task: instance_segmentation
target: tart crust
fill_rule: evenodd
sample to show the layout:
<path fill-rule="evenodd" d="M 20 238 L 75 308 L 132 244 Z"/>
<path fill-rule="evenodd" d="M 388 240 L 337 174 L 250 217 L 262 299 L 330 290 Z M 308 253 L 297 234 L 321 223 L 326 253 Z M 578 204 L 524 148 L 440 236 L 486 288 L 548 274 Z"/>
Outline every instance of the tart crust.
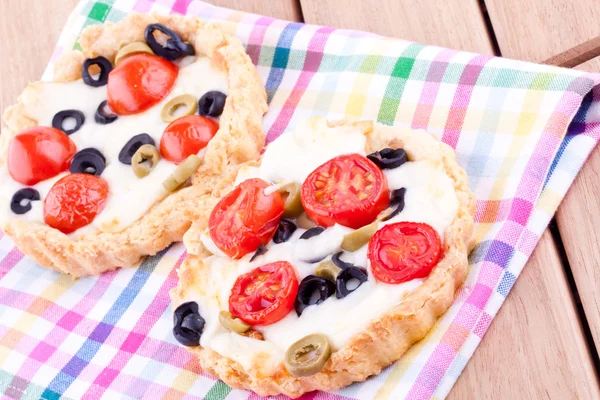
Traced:
<path fill-rule="evenodd" d="M 282 394 L 295 398 L 314 390 L 333 391 L 380 373 L 382 369 L 396 361 L 416 342 L 424 338 L 437 320 L 448 310 L 454 299 L 456 291 L 464 282 L 468 269 L 468 255 L 474 244 L 473 234 L 474 228 L 475 198 L 469 188 L 466 173 L 458 164 L 452 148 L 423 131 L 417 132 L 407 128 L 390 127 L 365 121 L 355 123 L 367 136 L 367 153 L 386 147 L 402 147 L 413 161 L 426 159 L 442 165 L 453 182 L 459 204 L 457 216 L 445 231 L 443 247 L 444 256 L 425 281 L 399 304 L 376 320 L 372 321 L 364 330 L 352 337 L 344 347 L 335 351 L 320 373 L 307 377 L 292 376 L 281 362 L 271 377 L 259 374 L 261 361 L 257 358 L 249 369 L 245 369 L 241 364 L 210 349 L 200 347 L 188 348 L 198 358 L 205 371 L 219 378 L 233 388 L 252 390 L 263 396 Z M 203 259 L 210 255 L 203 248 L 198 238 L 207 226 L 209 210 L 205 208 L 205 215 L 194 223 L 184 239 L 189 254 L 179 270 L 179 285 L 170 292 L 175 305 L 183 303 L 188 288 L 202 284 Z M 231 186 L 235 177 L 234 173 L 225 178 Z M 350 123 L 340 121 L 329 123 L 330 126 Z"/>
<path fill-rule="evenodd" d="M 54 68 L 54 82 L 66 82 L 80 79 L 84 59 L 102 55 L 112 62 L 121 46 L 136 41 L 143 41 L 146 25 L 158 22 L 179 33 L 183 39 L 193 45 L 198 55 L 205 55 L 217 66 L 227 71 L 229 92 L 218 131 L 207 147 L 204 163 L 193 176 L 193 185 L 173 193 L 151 207 L 143 217 L 119 233 L 94 232 L 76 240 L 42 223 L 20 220 L 10 220 L 0 228 L 12 238 L 21 251 L 43 266 L 77 277 L 98 274 L 121 267 L 133 266 L 143 256 L 155 254 L 173 242 L 181 240 L 185 232 L 203 209 L 212 205 L 212 199 L 219 196 L 220 175 L 242 163 L 258 159 L 264 145 L 265 137 L 261 120 L 267 109 L 266 94 L 260 78 L 241 42 L 237 38 L 226 33 L 219 25 L 209 24 L 198 18 L 175 15 L 168 16 L 135 13 L 116 24 L 95 25 L 85 29 L 79 39 L 83 51 L 67 51 L 57 61 Z M 7 109 L 4 114 L 5 127 L 0 138 L 0 168 L 4 167 L 9 144 L 12 138 L 23 130 L 37 125 L 37 121 L 28 116 L 21 95 L 17 104 Z"/>

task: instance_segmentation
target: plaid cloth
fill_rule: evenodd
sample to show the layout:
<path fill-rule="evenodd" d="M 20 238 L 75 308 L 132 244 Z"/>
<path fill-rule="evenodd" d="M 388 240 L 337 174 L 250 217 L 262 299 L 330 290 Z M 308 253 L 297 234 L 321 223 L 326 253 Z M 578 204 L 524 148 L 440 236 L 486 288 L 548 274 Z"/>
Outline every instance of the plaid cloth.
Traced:
<path fill-rule="evenodd" d="M 310 393 L 304 399 L 406 399 L 445 398 L 499 309 L 580 167 L 600 138 L 600 90 L 594 89 L 600 78 L 586 73 L 433 47 L 363 33 L 294 23 L 222 9 L 192 0 L 84 0 L 78 5 L 61 37 L 55 56 L 65 48 L 77 47 L 76 36 L 86 25 L 119 20 L 132 10 L 197 15 L 213 21 L 230 21 L 265 81 L 271 106 L 264 122 L 269 142 L 307 116 L 321 114 L 333 118 L 349 115 L 426 129 L 455 148 L 461 165 L 468 171 L 471 187 L 477 197 L 476 230 L 478 245 L 470 256 L 470 273 L 453 306 L 426 338 L 411 349 L 402 360 L 375 377 L 332 394 Z M 77 280 L 43 269 L 21 254 L 7 237 L 0 236 L 0 393 L 9 398 L 44 399 L 146 398 L 157 399 L 257 399 L 256 394 L 232 389 L 202 372 L 197 362 L 172 338 L 169 290 L 176 285 L 176 270 L 185 255 L 181 243 L 141 263 L 140 267 Z"/>

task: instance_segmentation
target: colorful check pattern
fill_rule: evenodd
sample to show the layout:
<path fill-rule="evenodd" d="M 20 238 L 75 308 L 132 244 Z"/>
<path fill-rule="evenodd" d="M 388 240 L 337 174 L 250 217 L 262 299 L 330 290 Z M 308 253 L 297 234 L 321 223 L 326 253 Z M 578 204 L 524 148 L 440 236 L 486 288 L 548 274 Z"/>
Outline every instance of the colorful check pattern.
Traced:
<path fill-rule="evenodd" d="M 303 399 L 440 399 L 446 397 L 511 288 L 558 205 L 600 135 L 600 102 L 599 77 L 578 72 L 484 56 L 378 37 L 372 34 L 299 24 L 222 9 L 192 0 L 82 0 L 69 21 L 55 54 L 77 45 L 77 34 L 87 25 L 119 20 L 131 11 L 195 14 L 213 21 L 228 21 L 245 44 L 266 85 L 271 105 L 265 123 L 269 141 L 308 116 L 320 114 L 334 118 L 346 115 L 375 119 L 381 122 L 424 128 L 456 148 L 460 163 L 468 172 L 471 186 L 477 197 L 476 232 L 479 243 L 471 255 L 470 273 L 453 306 L 424 341 L 413 347 L 402 360 L 364 383 L 353 385 L 334 394 L 310 393 Z M 0 391 L 6 398 L 29 399 L 163 398 L 168 399 L 258 399 L 258 395 L 232 389 L 201 372 L 198 363 L 170 337 L 171 317 L 168 292 L 176 283 L 175 271 L 185 254 L 181 244 L 141 263 L 140 267 L 76 281 L 41 268 L 22 255 L 7 237 L 0 237 Z"/>

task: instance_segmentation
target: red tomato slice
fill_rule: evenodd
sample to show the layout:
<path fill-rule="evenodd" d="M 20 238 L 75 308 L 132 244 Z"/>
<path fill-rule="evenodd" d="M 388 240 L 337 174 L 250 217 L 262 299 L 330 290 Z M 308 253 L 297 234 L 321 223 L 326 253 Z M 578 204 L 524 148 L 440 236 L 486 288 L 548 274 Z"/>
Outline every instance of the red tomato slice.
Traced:
<path fill-rule="evenodd" d="M 77 173 L 68 175 L 56 182 L 49 192 L 44 201 L 44 220 L 46 224 L 66 234 L 71 233 L 78 229 L 87 225 L 104 209 L 108 197 L 109 189 L 107 182 L 103 179 L 93 175 Z"/>
<path fill-rule="evenodd" d="M 230 257 L 236 259 L 256 250 L 262 244 L 267 244 L 275 233 L 284 210 L 284 201 L 281 195 L 276 191 L 266 196 L 264 189 L 270 185 L 261 179 L 255 178 L 244 181 L 223 198 L 219 202 L 213 210 L 209 219 L 209 233 L 216 246 Z"/>
<path fill-rule="evenodd" d="M 293 266 L 284 260 L 259 267 L 243 275 L 239 276 L 233 286 L 229 300 L 229 309 L 232 315 L 251 325 L 267 325 L 275 323 L 285 317 L 293 308 L 298 289 L 298 280 Z"/>
<path fill-rule="evenodd" d="M 113 112 L 119 115 L 130 115 L 142 112 L 158 103 L 169 94 L 176 80 L 179 70 L 175 64 L 160 57 L 148 54 L 136 54 L 128 57 L 122 61 L 109 74 L 107 87 L 108 97 L 108 105 Z"/>
<path fill-rule="evenodd" d="M 378 281 L 393 284 L 402 283 L 414 279 L 427 277 L 438 262 L 442 255 L 442 247 L 439 235 L 431 226 L 423 223 L 405 222 L 401 222 L 383 226 L 369 241 L 368 252 L 368 257 L 371 263 L 371 269 L 374 276 Z"/>
<path fill-rule="evenodd" d="M 162 156 L 169 161 L 176 163 L 180 163 L 192 154 L 196 154 L 206 146 L 219 129 L 218 123 L 211 119 L 201 116 L 193 115 L 180 118 L 172 122 L 165 130 L 161 138 L 160 149 Z"/>
<path fill-rule="evenodd" d="M 304 208 L 311 220 L 322 227 L 329 227 L 336 223 L 352 228 L 357 229 L 374 221 L 378 214 L 389 206 L 389 190 L 386 178 L 382 172 L 374 163 L 363 156 L 356 154 L 349 154 L 336 157 L 321 165 L 308 176 L 301 188 L 301 200 Z"/>
<path fill-rule="evenodd" d="M 14 137 L 9 146 L 7 161 L 9 173 L 14 180 L 25 185 L 34 185 L 39 182 L 53 177 L 69 168 L 71 160 L 76 152 L 76 145 L 65 133 L 57 129 L 49 127 L 35 127 L 24 131 Z"/>

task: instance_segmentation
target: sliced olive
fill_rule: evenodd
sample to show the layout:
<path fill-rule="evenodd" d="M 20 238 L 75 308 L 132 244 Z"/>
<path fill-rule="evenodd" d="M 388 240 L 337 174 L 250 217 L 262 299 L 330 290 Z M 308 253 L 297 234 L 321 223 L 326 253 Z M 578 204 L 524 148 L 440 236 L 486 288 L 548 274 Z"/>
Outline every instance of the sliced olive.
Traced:
<path fill-rule="evenodd" d="M 320 263 L 316 268 L 315 272 L 317 276 L 327 279 L 331 281 L 335 281 L 338 275 L 341 270 L 333 261 L 329 260 Z"/>
<path fill-rule="evenodd" d="M 152 50 L 146 43 L 142 42 L 133 42 L 126 45 L 119 50 L 116 56 L 115 61 L 115 65 L 117 65 L 125 58 L 132 55 L 141 53 L 154 54 Z"/>
<path fill-rule="evenodd" d="M 202 163 L 202 159 L 196 155 L 192 154 L 185 159 L 177 168 L 163 183 L 163 187 L 169 192 L 173 192 L 185 183 L 194 173 L 199 167 Z"/>
<path fill-rule="evenodd" d="M 219 315 L 219 320 L 222 326 L 226 329 L 233 332 L 238 333 L 244 333 L 250 329 L 250 325 L 248 325 L 238 318 L 233 317 L 231 313 L 227 311 L 221 311 Z"/>
<path fill-rule="evenodd" d="M 317 226 L 313 221 L 309 219 L 306 213 L 302 213 L 296 220 L 296 222 L 297 226 L 303 229 L 309 229 L 313 228 Z"/>
<path fill-rule="evenodd" d="M 145 39 L 148 45 L 156 55 L 171 61 L 173 61 L 183 56 L 195 55 L 194 47 L 188 43 L 184 42 L 180 35 L 174 31 L 161 24 L 156 23 L 148 25 L 145 31 Z M 168 36 L 165 46 L 161 45 L 154 36 L 155 30 L 157 30 Z"/>
<path fill-rule="evenodd" d="M 28 212 L 32 209 L 32 201 L 38 201 L 41 199 L 40 195 L 38 191 L 32 188 L 23 188 L 14 193 L 10 204 L 12 212 L 18 215 L 24 214 Z"/>
<path fill-rule="evenodd" d="M 378 226 L 378 222 L 376 221 L 372 223 L 350 233 L 345 235 L 340 247 L 344 250 L 348 251 L 353 252 L 359 249 L 367 243 L 377 230 Z"/>
<path fill-rule="evenodd" d="M 278 227 L 273 237 L 273 242 L 277 244 L 287 242 L 290 238 L 297 228 L 295 224 L 291 221 L 286 219 L 280 219 Z"/>
<path fill-rule="evenodd" d="M 76 153 L 71 162 L 70 171 L 72 173 L 82 173 L 100 176 L 106 167 L 106 160 L 103 154 L 98 150 L 94 148 L 85 148 Z"/>
<path fill-rule="evenodd" d="M 194 347 L 199 346 L 200 337 L 202 333 L 205 324 L 205 320 L 200 316 L 197 302 L 187 302 L 178 306 L 174 313 L 173 318 L 174 323 L 173 334 L 177 341 L 183 345 L 189 347 Z"/>
<path fill-rule="evenodd" d="M 335 293 L 335 285 L 333 282 L 318 276 L 309 275 L 300 282 L 296 299 L 294 304 L 295 310 L 298 316 L 301 316 L 304 309 L 310 306 L 320 304 Z"/>
<path fill-rule="evenodd" d="M 151 136 L 146 133 L 142 133 L 137 135 L 133 137 L 124 145 L 119 154 L 118 158 L 121 163 L 128 165 L 132 164 L 132 159 L 135 154 L 139 148 L 143 145 L 148 144 L 155 145 L 155 141 Z"/>
<path fill-rule="evenodd" d="M 132 163 L 131 163 L 134 174 L 139 178 L 143 178 L 147 176 L 152 170 L 156 166 L 160 159 L 160 154 L 157 148 L 150 144 L 145 144 L 140 147 L 136 152 L 132 158 Z"/>
<path fill-rule="evenodd" d="M 303 338 L 292 344 L 286 352 L 284 360 L 285 365 L 288 371 L 295 376 L 301 377 L 313 375 L 321 371 L 325 364 L 331 356 L 332 351 L 328 340 L 326 336 L 322 334 L 312 334 Z"/>
<path fill-rule="evenodd" d="M 392 207 L 392 211 L 381 218 L 381 221 L 387 221 L 393 218 L 398 214 L 403 211 L 405 204 L 405 198 L 406 188 L 399 188 L 401 189 L 394 190 L 391 197 L 390 206 Z"/>
<path fill-rule="evenodd" d="M 300 236 L 300 239 L 309 239 L 316 236 L 320 235 L 325 229 L 325 228 L 317 226 L 318 227 L 311 228 L 309 229 Z"/>
<path fill-rule="evenodd" d="M 262 244 L 261 243 L 253 255 L 250 260 L 250 262 L 252 262 L 259 256 L 264 254 L 269 250 Z"/>
<path fill-rule="evenodd" d="M 96 123 L 104 125 L 112 123 L 118 119 L 118 115 L 112 112 L 108 106 L 107 101 L 106 100 L 99 104 L 95 114 L 95 119 Z"/>
<path fill-rule="evenodd" d="M 367 155 L 367 158 L 377 165 L 381 169 L 391 169 L 396 168 L 408 161 L 406 152 L 402 149 L 385 148 L 381 150 Z"/>
<path fill-rule="evenodd" d="M 354 264 L 343 261 L 340 257 L 343 253 L 343 251 L 340 251 L 332 256 L 332 262 L 341 269 L 349 268 L 350 267 L 354 266 Z"/>
<path fill-rule="evenodd" d="M 357 289 L 365 282 L 368 280 L 368 275 L 366 269 L 358 267 L 350 267 L 345 269 L 344 269 L 337 275 L 336 280 L 336 297 L 339 299 L 343 298 Z M 349 288 L 349 283 L 353 280 L 359 281 L 355 287 Z"/>
<path fill-rule="evenodd" d="M 181 117 L 185 116 L 194 115 L 197 109 L 197 105 L 195 97 L 189 94 L 184 94 L 175 97 L 165 104 L 161 112 L 161 118 L 163 122 L 168 123 L 172 122 Z M 180 107 L 184 108 L 183 113 L 178 113 L 177 117 L 175 114 Z"/>
<path fill-rule="evenodd" d="M 104 57 L 100 56 L 95 58 L 85 60 L 82 66 L 82 79 L 84 83 L 90 86 L 95 87 L 100 87 L 106 85 L 108 81 L 109 74 L 113 68 L 109 60 Z M 97 79 L 92 76 L 89 71 L 89 67 L 96 65 L 100 69 L 100 73 Z"/>
<path fill-rule="evenodd" d="M 285 202 L 284 207 L 284 212 L 283 216 L 286 218 L 295 218 L 299 216 L 304 212 L 301 200 L 300 191 L 300 184 L 294 182 L 290 182 L 279 188 L 278 191 L 284 198 Z"/>
<path fill-rule="evenodd" d="M 62 131 L 66 134 L 70 135 L 78 131 L 85 122 L 85 116 L 81 111 L 72 109 L 74 110 L 64 110 L 59 112 L 53 117 L 52 124 L 53 127 Z M 75 122 L 75 126 L 70 129 L 65 129 L 63 126 L 66 119 L 73 119 Z"/>
<path fill-rule="evenodd" d="M 219 117 L 223 112 L 227 96 L 223 93 L 219 91 L 209 91 L 201 97 L 198 103 L 199 113 L 202 116 Z"/>

